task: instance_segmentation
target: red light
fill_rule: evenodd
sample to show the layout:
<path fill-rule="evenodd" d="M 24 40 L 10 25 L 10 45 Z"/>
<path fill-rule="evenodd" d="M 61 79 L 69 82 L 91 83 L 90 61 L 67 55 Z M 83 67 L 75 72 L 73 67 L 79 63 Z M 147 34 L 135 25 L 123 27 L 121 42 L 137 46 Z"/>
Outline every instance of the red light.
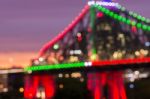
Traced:
<path fill-rule="evenodd" d="M 92 32 L 92 28 L 90 27 L 89 26 L 87 30 L 90 34 Z"/>
<path fill-rule="evenodd" d="M 98 18 L 100 18 L 104 16 L 105 15 L 101 12 L 98 12 L 97 15 Z"/>
<path fill-rule="evenodd" d="M 43 55 L 48 49 L 48 48 L 52 47 L 55 43 L 62 39 L 66 34 L 70 32 L 70 30 L 71 30 L 77 25 L 75 24 L 79 24 L 78 23 L 86 14 L 89 10 L 90 6 L 86 5 L 82 11 L 79 15 L 79 16 L 74 19 L 76 20 L 73 20 L 71 24 L 60 33 L 59 34 L 59 35 L 47 43 L 41 48 L 39 53 L 39 57 Z"/>
<path fill-rule="evenodd" d="M 136 26 L 132 26 L 131 28 L 132 32 L 135 32 L 133 33 L 137 32 L 137 30 Z"/>
<path fill-rule="evenodd" d="M 141 63 L 146 63 L 150 62 L 150 57 L 146 57 L 148 58 L 142 58 L 130 59 L 126 59 L 116 60 L 112 60 L 98 61 L 93 61 L 92 64 L 94 66 L 102 66 L 115 65 L 128 64 Z"/>
<path fill-rule="evenodd" d="M 81 42 L 82 41 L 82 37 L 78 37 L 78 41 Z"/>
<path fill-rule="evenodd" d="M 82 34 L 81 33 L 77 33 L 77 39 L 80 43 L 82 40 Z"/>

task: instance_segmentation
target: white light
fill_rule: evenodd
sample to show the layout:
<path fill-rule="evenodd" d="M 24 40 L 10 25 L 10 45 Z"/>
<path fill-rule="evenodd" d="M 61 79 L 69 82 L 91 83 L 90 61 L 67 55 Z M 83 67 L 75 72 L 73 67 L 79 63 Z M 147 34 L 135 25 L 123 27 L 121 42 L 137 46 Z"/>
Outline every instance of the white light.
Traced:
<path fill-rule="evenodd" d="M 81 33 L 77 33 L 77 36 L 80 37 L 81 37 Z"/>
<path fill-rule="evenodd" d="M 146 78 L 150 75 L 147 73 L 142 73 L 144 74 L 139 74 L 139 78 Z"/>
<path fill-rule="evenodd" d="M 20 89 L 19 87 L 19 92 L 22 93 L 24 92 L 24 88 L 22 86 Z"/>
<path fill-rule="evenodd" d="M 59 88 L 61 89 L 65 87 L 64 86 L 63 84 L 59 84 Z"/>
<path fill-rule="evenodd" d="M 132 78 L 134 76 L 131 72 L 131 74 L 126 74 L 125 77 L 130 78 Z"/>
<path fill-rule="evenodd" d="M 83 64 L 87 67 L 88 66 L 88 62 L 86 62 Z"/>
<path fill-rule="evenodd" d="M 36 97 L 38 98 L 42 97 L 41 96 L 40 92 L 37 92 Z"/>
<path fill-rule="evenodd" d="M 56 50 L 59 49 L 59 44 L 54 44 L 53 48 Z M 61 36 L 61 35 L 60 34 L 60 36 Z"/>
<path fill-rule="evenodd" d="M 0 70 L 0 74 L 4 74 L 13 73 L 20 73 L 25 71 L 22 69 L 9 69 L 7 70 Z"/>
<path fill-rule="evenodd" d="M 129 14 L 132 15 L 134 13 L 131 11 L 129 11 Z"/>
<path fill-rule="evenodd" d="M 118 52 L 114 52 L 113 54 L 113 58 L 116 59 L 118 56 Z"/>
<path fill-rule="evenodd" d="M 88 62 L 88 65 L 91 66 L 92 66 L 92 62 Z"/>
<path fill-rule="evenodd" d="M 148 51 L 148 50 L 141 49 L 140 52 L 144 55 L 146 56 L 149 52 Z"/>
<path fill-rule="evenodd" d="M 135 71 L 134 73 L 135 75 L 139 75 L 140 72 L 139 71 Z"/>
<path fill-rule="evenodd" d="M 76 50 L 75 49 L 74 54 L 81 54 L 81 50 Z"/>
<path fill-rule="evenodd" d="M 134 82 L 135 80 L 135 78 L 133 77 L 129 79 L 131 80 L 129 81 Z"/>
<path fill-rule="evenodd" d="M 33 72 L 30 70 L 28 70 L 27 73 L 30 74 Z"/>
<path fill-rule="evenodd" d="M 91 5 L 97 4 L 103 6 L 119 6 L 119 4 L 118 3 L 110 2 L 98 1 L 94 2 L 96 1 L 90 1 L 89 0 L 88 5 L 92 6 Z"/>
<path fill-rule="evenodd" d="M 61 78 L 63 77 L 63 74 L 59 73 L 61 74 L 58 74 L 58 77 Z"/>
<path fill-rule="evenodd" d="M 34 63 L 35 65 L 39 65 L 39 61 L 37 60 L 35 60 Z"/>
<path fill-rule="evenodd" d="M 88 5 L 90 5 L 90 6 L 95 4 L 95 1 L 90 1 L 89 0 Z"/>
<path fill-rule="evenodd" d="M 71 55 L 76 54 L 80 55 L 82 52 L 81 50 L 70 50 L 70 53 Z"/>
<path fill-rule="evenodd" d="M 18 73 L 23 72 L 23 69 L 11 69 L 7 72 L 12 73 Z"/>
<path fill-rule="evenodd" d="M 73 49 L 72 51 L 71 49 L 70 54 L 73 55 L 74 53 Z"/>
<path fill-rule="evenodd" d="M 44 61 L 44 58 L 40 57 L 39 60 L 40 62 Z"/>
<path fill-rule="evenodd" d="M 80 78 L 81 77 L 81 73 L 77 72 L 73 73 L 71 75 L 72 78 Z"/>
<path fill-rule="evenodd" d="M 129 86 L 132 90 L 134 88 L 134 84 L 130 84 Z"/>
<path fill-rule="evenodd" d="M 45 99 L 45 92 L 43 90 L 41 93 L 41 99 Z"/>
<path fill-rule="evenodd" d="M 150 42 L 145 42 L 145 46 L 149 47 L 150 46 Z"/>
<path fill-rule="evenodd" d="M 137 50 L 135 53 L 136 56 L 139 56 L 140 54 L 139 50 L 138 52 Z"/>
<path fill-rule="evenodd" d="M 4 88 L 3 91 L 4 92 L 8 92 L 8 88 Z"/>
<path fill-rule="evenodd" d="M 144 53 L 144 55 L 148 55 L 149 51 L 147 50 L 145 50 Z"/>
<path fill-rule="evenodd" d="M 69 74 L 65 74 L 65 78 L 69 78 Z"/>
<path fill-rule="evenodd" d="M 10 72 L 7 70 L 0 70 L 0 74 L 6 74 Z"/>
<path fill-rule="evenodd" d="M 80 82 L 84 82 L 84 78 L 80 78 Z"/>
<path fill-rule="evenodd" d="M 86 62 L 84 63 L 85 67 L 87 67 L 92 66 L 92 62 Z"/>

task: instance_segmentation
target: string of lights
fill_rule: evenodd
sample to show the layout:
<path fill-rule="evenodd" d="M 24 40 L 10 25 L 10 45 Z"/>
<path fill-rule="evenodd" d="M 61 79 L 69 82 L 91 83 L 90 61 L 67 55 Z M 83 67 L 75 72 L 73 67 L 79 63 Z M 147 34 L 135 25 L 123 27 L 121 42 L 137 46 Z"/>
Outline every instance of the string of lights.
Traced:
<path fill-rule="evenodd" d="M 79 15 L 71 22 L 72 23 L 68 25 L 63 31 L 58 34 L 58 36 L 57 36 L 49 42 L 45 44 L 42 48 L 41 50 L 40 48 L 39 57 L 43 55 L 47 50 L 47 49 L 51 47 L 60 40 L 68 33 L 69 33 L 70 30 L 75 27 L 78 22 L 85 16 L 89 9 L 89 7 L 87 4 L 83 9 L 81 13 L 79 13 Z"/>
<path fill-rule="evenodd" d="M 149 24 L 150 23 L 150 19 L 144 17 L 132 11 L 127 11 L 127 9 L 118 3 L 113 2 L 99 1 L 89 1 L 88 4 L 90 6 L 97 4 L 97 5 L 104 6 L 111 6 L 116 7 L 120 10 L 122 11 L 126 11 L 129 15 L 141 21 Z"/>
<path fill-rule="evenodd" d="M 24 69 L 26 72 L 31 71 L 35 71 L 50 70 L 55 70 L 62 69 L 77 68 L 86 67 L 84 68 L 88 67 L 93 66 L 108 66 L 112 65 L 113 66 L 127 64 L 143 63 L 149 63 L 150 61 L 150 57 L 147 58 L 143 58 L 131 59 L 127 59 L 113 60 L 97 61 L 85 62 L 69 63 L 58 64 L 48 65 L 36 66 L 28 67 Z"/>
<path fill-rule="evenodd" d="M 126 11 L 128 12 L 129 15 L 137 19 L 146 23 L 150 23 L 150 19 L 144 17 L 132 11 L 128 11 L 127 10 L 126 8 L 118 4 L 117 7 L 118 9 L 122 11 Z"/>
<path fill-rule="evenodd" d="M 139 22 L 133 21 L 128 18 L 122 16 L 112 11 L 111 11 L 108 9 L 97 4 L 95 4 L 94 7 L 95 7 L 100 11 L 107 15 L 116 20 L 124 23 L 132 26 L 136 26 L 136 27 L 145 31 L 150 31 L 150 26 L 148 25 L 143 24 Z"/>
<path fill-rule="evenodd" d="M 115 13 L 114 12 L 109 10 L 110 9 L 105 8 L 100 5 L 98 4 L 100 3 L 92 3 L 90 6 L 94 6 L 93 5 L 97 8 L 102 12 L 111 17 L 117 20 L 125 23 L 129 25 L 136 26 L 138 28 L 140 28 L 146 31 L 150 31 L 150 26 L 137 22 L 131 20 Z M 89 8 L 89 5 L 87 5 L 82 11 L 79 15 L 80 16 L 76 17 L 74 21 L 72 21 L 71 25 L 70 23 L 68 27 L 63 30 L 65 31 L 63 31 L 55 38 L 51 41 L 44 45 L 40 51 L 39 56 L 42 56 L 45 51 L 50 47 L 53 46 L 53 45 L 67 34 L 69 30 L 71 30 L 78 22 L 79 21 L 81 20 L 88 10 Z M 144 21 L 148 21 L 146 22 L 150 21 L 149 19 L 146 19 L 146 18 L 134 13 L 130 12 L 129 11 L 130 15 L 132 15 L 138 18 L 139 19 L 143 20 Z M 117 4 L 114 5 L 120 8 L 120 9 L 125 10 L 125 8 Z M 107 4 L 105 3 L 104 3 L 105 5 Z"/>

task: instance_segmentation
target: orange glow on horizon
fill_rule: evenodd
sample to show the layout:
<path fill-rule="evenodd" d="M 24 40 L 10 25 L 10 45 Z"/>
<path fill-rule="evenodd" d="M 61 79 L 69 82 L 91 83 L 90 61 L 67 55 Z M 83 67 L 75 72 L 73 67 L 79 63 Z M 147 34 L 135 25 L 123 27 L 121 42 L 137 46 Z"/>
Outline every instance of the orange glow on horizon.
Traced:
<path fill-rule="evenodd" d="M 5 53 L 0 53 L 0 69 L 9 68 L 10 68 L 14 66 L 15 67 L 25 67 L 30 65 L 30 60 L 34 58 L 38 55 L 37 52 L 3 52 Z"/>

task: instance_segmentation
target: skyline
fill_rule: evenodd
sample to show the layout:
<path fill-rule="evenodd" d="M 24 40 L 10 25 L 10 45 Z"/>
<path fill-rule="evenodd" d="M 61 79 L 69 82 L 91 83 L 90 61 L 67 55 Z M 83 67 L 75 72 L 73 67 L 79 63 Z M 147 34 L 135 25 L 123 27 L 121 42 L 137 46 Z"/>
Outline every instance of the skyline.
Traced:
<path fill-rule="evenodd" d="M 74 1 L 66 0 L 60 0 L 62 1 L 54 0 L 49 1 L 47 0 L 43 1 L 39 0 L 24 1 L 16 0 L 6 0 L 4 1 L 0 1 L 0 13 L 1 11 L 0 20 L 0 46 L 1 44 L 0 51 L 0 65 L 7 66 L 13 65 L 12 62 L 12 60 L 16 62 L 14 65 L 20 65 L 21 63 L 25 65 L 29 64 L 29 60 L 34 57 L 32 56 L 37 56 L 37 53 L 44 44 L 49 41 L 65 28 L 80 12 L 86 3 L 84 2 L 87 0 L 78 0 Z M 126 0 L 122 1 L 120 0 L 116 0 L 114 1 L 118 2 L 129 10 L 136 12 L 150 19 L 149 6 L 150 1 L 146 0 L 144 2 L 135 0 Z M 21 61 L 19 57 L 23 55 L 25 55 L 25 57 L 21 57 L 22 59 Z"/>

